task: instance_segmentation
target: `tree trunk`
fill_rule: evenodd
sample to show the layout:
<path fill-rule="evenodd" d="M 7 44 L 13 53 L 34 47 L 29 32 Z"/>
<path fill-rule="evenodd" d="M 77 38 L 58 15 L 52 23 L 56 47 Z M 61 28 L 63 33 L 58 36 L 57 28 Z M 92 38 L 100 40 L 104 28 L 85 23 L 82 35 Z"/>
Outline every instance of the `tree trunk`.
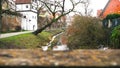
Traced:
<path fill-rule="evenodd" d="M 0 0 L 0 34 L 2 30 L 2 0 Z"/>
<path fill-rule="evenodd" d="M 52 25 L 54 22 L 53 20 L 51 23 L 49 23 L 43 27 L 39 29 L 38 29 L 32 33 L 35 35 L 38 35 L 40 33 L 48 27 Z"/>

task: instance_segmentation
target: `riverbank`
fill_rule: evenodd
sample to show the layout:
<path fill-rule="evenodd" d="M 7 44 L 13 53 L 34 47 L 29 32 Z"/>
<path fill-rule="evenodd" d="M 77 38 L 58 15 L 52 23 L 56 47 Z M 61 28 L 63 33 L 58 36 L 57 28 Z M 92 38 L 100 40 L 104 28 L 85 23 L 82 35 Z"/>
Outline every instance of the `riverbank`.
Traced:
<path fill-rule="evenodd" d="M 70 51 L 45 51 L 45 52 L 40 49 L 0 49 L 0 67 L 1 65 L 4 66 L 99 66 L 97 67 L 106 66 L 120 66 L 120 50 L 82 50 L 82 49 Z"/>
<path fill-rule="evenodd" d="M 41 46 L 44 46 L 51 40 L 52 36 L 53 36 L 61 32 L 63 30 L 51 30 L 47 31 L 44 31 L 36 36 L 37 35 L 32 34 L 29 30 L 28 34 L 26 31 L 26 33 L 24 32 L 20 32 L 19 31 L 20 35 L 18 35 L 18 32 L 14 34 L 15 33 L 4 34 L 4 38 L 0 38 L 0 48 L 3 49 L 21 49 L 36 48 L 41 48 Z M 11 34 L 14 35 L 16 36 L 11 36 Z M 10 36 L 12 37 L 8 37 L 8 35 Z M 7 34 L 7 38 L 6 36 Z M 3 37 L 2 35 L 1 37 Z"/>
<path fill-rule="evenodd" d="M 18 49 L 31 48 L 39 48 L 43 45 L 46 45 L 47 42 L 49 42 L 49 37 L 53 36 L 52 35 L 52 33 L 45 31 L 36 36 L 31 33 L 27 33 L 13 36 L 5 38 L 0 38 L 0 48 L 3 49 Z"/>

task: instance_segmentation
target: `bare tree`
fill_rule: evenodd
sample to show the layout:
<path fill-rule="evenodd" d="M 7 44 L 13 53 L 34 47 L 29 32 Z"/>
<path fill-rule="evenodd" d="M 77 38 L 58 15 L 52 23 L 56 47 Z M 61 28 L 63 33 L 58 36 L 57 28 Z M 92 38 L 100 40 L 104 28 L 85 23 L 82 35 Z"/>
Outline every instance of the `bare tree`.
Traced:
<path fill-rule="evenodd" d="M 44 4 L 43 4 L 39 1 L 36 3 L 37 5 L 36 9 L 37 7 L 37 23 L 39 23 L 39 19 L 40 11 L 44 8 Z M 47 0 L 45 0 L 45 1 L 46 1 Z"/>
<path fill-rule="evenodd" d="M 90 0 L 84 0 L 82 4 L 83 4 L 84 8 L 84 12 L 85 16 L 90 16 L 93 11 L 94 10 L 90 9 L 89 10 Z"/>
<path fill-rule="evenodd" d="M 68 10 L 65 9 L 65 2 L 68 1 L 68 0 L 56 0 L 58 1 L 54 0 L 53 2 L 48 1 L 48 2 L 44 0 L 39 2 L 43 3 L 49 12 L 51 15 L 52 13 L 52 18 L 50 22 L 42 27 L 43 28 L 38 29 L 32 33 L 35 35 L 38 35 L 40 33 L 48 27 L 50 26 L 55 22 L 56 22 L 62 17 L 68 14 L 73 11 L 74 11 L 75 6 L 79 4 L 80 2 L 81 4 L 81 0 L 77 0 L 77 3 L 76 0 L 75 1 L 71 0 L 69 0 L 71 2 L 72 6 L 73 7 Z M 56 13 L 60 13 L 60 15 L 56 17 Z"/>

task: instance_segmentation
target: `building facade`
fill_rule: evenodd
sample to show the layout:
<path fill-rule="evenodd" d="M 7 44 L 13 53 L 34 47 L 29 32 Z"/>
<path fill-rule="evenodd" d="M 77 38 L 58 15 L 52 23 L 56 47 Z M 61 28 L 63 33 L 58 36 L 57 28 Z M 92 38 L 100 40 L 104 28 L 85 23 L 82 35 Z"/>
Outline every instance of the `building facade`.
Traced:
<path fill-rule="evenodd" d="M 115 13 L 120 14 L 120 0 L 109 0 L 105 7 L 103 8 L 105 9 L 98 10 L 97 15 L 99 16 L 97 17 L 104 18 L 109 14 L 114 14 Z"/>
<path fill-rule="evenodd" d="M 15 7 L 17 8 L 15 8 L 17 12 L 21 13 L 22 15 L 21 24 L 21 28 L 24 30 L 36 30 L 37 28 L 37 0 L 14 0 L 15 4 Z"/>

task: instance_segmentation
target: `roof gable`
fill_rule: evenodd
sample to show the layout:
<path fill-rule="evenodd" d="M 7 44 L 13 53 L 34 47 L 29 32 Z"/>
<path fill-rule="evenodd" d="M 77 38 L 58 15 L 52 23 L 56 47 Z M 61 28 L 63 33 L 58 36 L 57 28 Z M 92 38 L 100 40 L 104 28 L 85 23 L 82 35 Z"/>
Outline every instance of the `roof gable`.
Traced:
<path fill-rule="evenodd" d="M 15 3 L 18 4 L 30 4 L 31 2 L 31 0 L 15 0 Z"/>
<path fill-rule="evenodd" d="M 103 14 L 109 4 L 111 0 L 109 0 L 103 10 L 100 14 L 100 16 Z"/>
<path fill-rule="evenodd" d="M 109 0 L 108 2 L 101 13 L 100 13 L 99 17 L 104 18 L 109 14 L 114 14 L 112 13 L 120 14 L 120 0 Z"/>

